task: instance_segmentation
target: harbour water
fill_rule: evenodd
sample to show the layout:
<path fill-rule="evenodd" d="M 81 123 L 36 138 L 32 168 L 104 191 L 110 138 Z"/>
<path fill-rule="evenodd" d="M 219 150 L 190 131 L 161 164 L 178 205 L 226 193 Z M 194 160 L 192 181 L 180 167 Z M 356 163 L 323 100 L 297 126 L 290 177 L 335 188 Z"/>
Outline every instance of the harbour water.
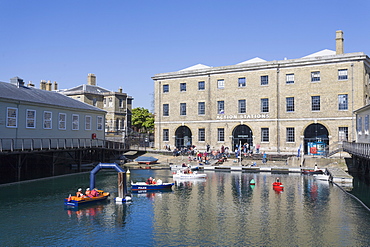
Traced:
<path fill-rule="evenodd" d="M 72 210 L 66 209 L 63 204 L 63 198 L 74 193 L 79 187 L 86 188 L 89 184 L 89 173 L 79 174 L 0 186 L 1 203 L 0 208 L 0 246 L 186 246 L 364 246 L 370 244 L 370 213 L 363 205 L 336 186 L 327 182 L 317 181 L 310 175 L 288 174 L 224 172 L 209 171 L 207 180 L 177 181 L 171 191 L 163 192 L 137 193 L 132 194 L 132 203 L 117 204 L 114 199 L 117 195 L 117 172 L 101 171 L 97 175 L 96 184 L 99 188 L 111 192 L 111 199 L 105 202 Z M 171 170 L 151 170 L 132 170 L 128 181 L 143 181 L 150 176 L 165 181 L 173 181 Z M 369 197 L 369 186 L 355 179 L 353 192 L 358 197 Z M 285 186 L 283 191 L 273 191 L 272 184 L 278 176 Z M 256 182 L 255 186 L 248 185 L 252 177 Z"/>

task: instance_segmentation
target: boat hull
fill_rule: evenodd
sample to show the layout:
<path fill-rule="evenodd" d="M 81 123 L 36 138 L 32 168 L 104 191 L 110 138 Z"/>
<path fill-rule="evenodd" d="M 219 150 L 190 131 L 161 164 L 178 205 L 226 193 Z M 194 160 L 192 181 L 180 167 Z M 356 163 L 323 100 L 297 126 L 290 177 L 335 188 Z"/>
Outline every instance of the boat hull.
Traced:
<path fill-rule="evenodd" d="M 173 177 L 175 179 L 203 179 L 207 177 L 207 175 L 205 174 L 174 174 Z"/>
<path fill-rule="evenodd" d="M 131 186 L 131 190 L 133 191 L 150 190 L 167 190 L 171 189 L 174 184 L 175 183 L 171 183 L 153 184 L 147 184 L 144 182 L 140 182 L 136 183 L 132 183 Z"/>
<path fill-rule="evenodd" d="M 102 195 L 96 197 L 88 198 L 81 198 L 74 196 L 69 197 L 71 198 L 65 198 L 64 200 L 64 204 L 65 206 L 76 207 L 84 205 L 86 205 L 98 202 L 98 201 L 102 201 L 106 200 L 109 196 L 110 195 L 109 192 L 103 192 Z"/>

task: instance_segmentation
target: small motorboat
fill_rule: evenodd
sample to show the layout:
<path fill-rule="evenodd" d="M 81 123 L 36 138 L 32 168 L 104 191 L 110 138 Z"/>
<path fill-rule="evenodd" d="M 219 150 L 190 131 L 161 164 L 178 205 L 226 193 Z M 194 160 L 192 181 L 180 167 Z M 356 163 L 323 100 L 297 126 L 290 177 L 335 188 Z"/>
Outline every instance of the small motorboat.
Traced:
<path fill-rule="evenodd" d="M 101 190 L 98 190 L 98 196 L 93 197 L 89 197 L 85 196 L 83 197 L 71 196 L 71 195 L 67 198 L 64 199 L 64 204 L 65 206 L 76 207 L 96 202 L 105 200 L 109 197 L 110 193 L 109 192 L 105 192 Z"/>
<path fill-rule="evenodd" d="M 272 185 L 274 190 L 279 192 L 283 190 L 284 189 L 284 185 L 281 183 L 279 178 L 277 178 L 275 182 L 272 183 Z"/>
<path fill-rule="evenodd" d="M 302 170 L 302 174 L 311 174 L 309 175 L 316 174 L 323 174 L 324 173 L 321 169 L 317 170 L 313 170 L 309 169 L 311 170 L 304 170 L 306 169 Z"/>
<path fill-rule="evenodd" d="M 278 187 L 282 188 L 285 186 L 280 182 L 275 182 L 271 185 L 273 185 L 273 187 Z"/>
<path fill-rule="evenodd" d="M 135 162 L 139 163 L 140 164 L 147 164 L 147 165 L 155 163 L 159 160 L 158 159 L 150 156 L 142 156 L 138 157 L 136 160 L 135 158 Z"/>
<path fill-rule="evenodd" d="M 207 176 L 207 174 L 200 174 L 196 171 L 189 171 L 183 170 L 179 170 L 175 173 L 173 173 L 173 178 L 176 179 L 195 179 L 206 178 Z"/>
<path fill-rule="evenodd" d="M 194 166 L 183 164 L 181 165 L 170 165 L 171 170 L 174 171 L 180 170 L 184 170 L 189 168 L 190 169 L 193 171 L 199 170 L 199 167 L 198 166 Z"/>
<path fill-rule="evenodd" d="M 162 183 L 161 180 L 159 180 L 155 183 L 149 184 L 146 182 L 137 182 L 135 183 L 131 181 L 131 189 L 132 191 L 151 190 L 170 190 L 174 184 L 175 183 Z"/>
<path fill-rule="evenodd" d="M 320 180 L 329 181 L 330 177 L 329 173 L 325 170 L 326 171 L 322 174 L 314 174 L 313 176 L 315 179 Z"/>

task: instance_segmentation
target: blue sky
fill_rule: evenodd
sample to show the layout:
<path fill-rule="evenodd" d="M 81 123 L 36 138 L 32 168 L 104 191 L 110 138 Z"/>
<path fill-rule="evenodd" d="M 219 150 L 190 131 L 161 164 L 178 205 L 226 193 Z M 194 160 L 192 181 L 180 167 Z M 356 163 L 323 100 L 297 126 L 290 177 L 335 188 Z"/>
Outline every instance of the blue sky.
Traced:
<path fill-rule="evenodd" d="M 335 50 L 335 30 L 344 31 L 344 51 L 370 53 L 370 39 L 368 11 L 370 7 L 370 1 L 327 0 L 323 1 L 245 0 L 234 1 L 206 0 L 188 0 L 184 1 L 170 0 L 98 0 L 0 0 L 0 81 L 6 81 L 15 76 L 23 78 L 26 82 L 31 81 L 38 87 L 41 80 L 57 81 L 60 89 L 69 88 L 86 83 L 88 73 L 94 73 L 97 77 L 97 85 L 117 92 L 119 87 L 134 98 L 134 107 L 142 107 L 152 110 L 152 95 L 154 86 L 151 77 L 156 74 L 181 70 L 199 63 L 214 67 L 236 64 L 258 56 L 266 61 L 299 58 L 324 49 Z"/>

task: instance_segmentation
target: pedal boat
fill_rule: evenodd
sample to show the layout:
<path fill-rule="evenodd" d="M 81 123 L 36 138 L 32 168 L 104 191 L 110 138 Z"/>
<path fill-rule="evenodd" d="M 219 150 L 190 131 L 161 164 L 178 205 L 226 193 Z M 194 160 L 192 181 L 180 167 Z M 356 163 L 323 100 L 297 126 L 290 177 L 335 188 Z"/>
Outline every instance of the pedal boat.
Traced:
<path fill-rule="evenodd" d="M 98 190 L 99 194 L 98 196 L 94 197 L 85 197 L 69 196 L 69 197 L 64 199 L 64 204 L 65 206 L 76 207 L 83 205 L 105 200 L 109 197 L 110 193 L 109 192 L 105 192 L 101 190 Z"/>

